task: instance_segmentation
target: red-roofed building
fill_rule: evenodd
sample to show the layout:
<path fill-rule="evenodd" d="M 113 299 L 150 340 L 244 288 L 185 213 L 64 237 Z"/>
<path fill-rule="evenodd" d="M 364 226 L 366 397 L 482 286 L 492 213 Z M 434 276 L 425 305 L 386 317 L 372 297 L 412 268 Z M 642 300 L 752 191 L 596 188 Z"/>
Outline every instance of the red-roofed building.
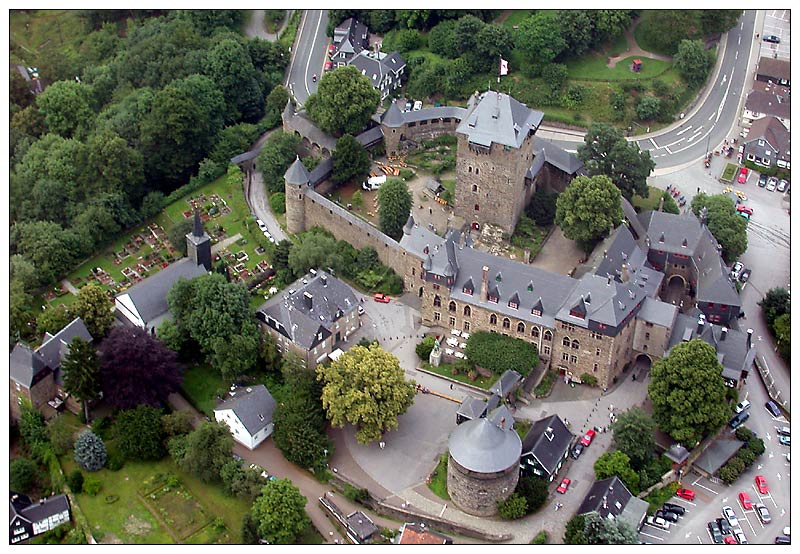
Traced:
<path fill-rule="evenodd" d="M 396 544 L 405 545 L 434 545 L 453 544 L 452 539 L 442 534 L 430 530 L 422 523 L 405 523 L 400 530 Z"/>

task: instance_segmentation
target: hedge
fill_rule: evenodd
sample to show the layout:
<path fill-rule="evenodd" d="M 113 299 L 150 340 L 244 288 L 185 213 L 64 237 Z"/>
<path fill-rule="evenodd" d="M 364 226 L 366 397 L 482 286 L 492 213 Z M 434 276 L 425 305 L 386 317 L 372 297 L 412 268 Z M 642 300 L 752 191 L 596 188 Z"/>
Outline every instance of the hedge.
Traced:
<path fill-rule="evenodd" d="M 470 334 L 464 354 L 470 362 L 498 374 L 511 369 L 515 370 L 523 376 L 527 376 L 539 363 L 539 359 L 535 345 L 523 340 L 495 333 L 480 331 Z"/>

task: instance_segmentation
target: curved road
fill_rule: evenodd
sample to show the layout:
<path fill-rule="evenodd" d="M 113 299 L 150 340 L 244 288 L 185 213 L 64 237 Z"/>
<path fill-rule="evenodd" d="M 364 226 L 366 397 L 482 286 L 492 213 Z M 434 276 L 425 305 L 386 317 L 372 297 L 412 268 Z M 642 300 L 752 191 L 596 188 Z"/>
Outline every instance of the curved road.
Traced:
<path fill-rule="evenodd" d="M 322 72 L 328 40 L 326 33 L 328 22 L 328 10 L 305 10 L 298 30 L 298 34 L 293 48 L 291 60 L 286 79 L 286 85 L 299 105 L 303 104 L 311 94 L 317 91 L 317 83 L 313 81 L 313 74 L 320 76 Z"/>

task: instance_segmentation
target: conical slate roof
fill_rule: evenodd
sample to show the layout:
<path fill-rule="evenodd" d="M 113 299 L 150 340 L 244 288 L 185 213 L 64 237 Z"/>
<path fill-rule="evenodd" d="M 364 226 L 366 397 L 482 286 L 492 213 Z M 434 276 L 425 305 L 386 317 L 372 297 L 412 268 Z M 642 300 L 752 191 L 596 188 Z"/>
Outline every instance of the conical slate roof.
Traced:
<path fill-rule="evenodd" d="M 398 127 L 402 126 L 405 122 L 402 113 L 395 102 L 393 101 L 390 106 L 383 115 L 381 121 L 382 124 L 390 128 L 394 127 Z"/>
<path fill-rule="evenodd" d="M 453 459 L 460 465 L 466 469 L 481 473 L 494 473 L 503 471 L 519 463 L 522 446 L 520 437 L 511 427 L 512 422 L 506 421 L 503 430 L 486 418 L 479 418 L 461 424 L 451 433 L 449 441 L 449 452 Z"/>
<path fill-rule="evenodd" d="M 301 185 L 309 183 L 310 175 L 303 165 L 298 156 L 286 172 L 284 176 L 287 183 L 295 185 Z"/>

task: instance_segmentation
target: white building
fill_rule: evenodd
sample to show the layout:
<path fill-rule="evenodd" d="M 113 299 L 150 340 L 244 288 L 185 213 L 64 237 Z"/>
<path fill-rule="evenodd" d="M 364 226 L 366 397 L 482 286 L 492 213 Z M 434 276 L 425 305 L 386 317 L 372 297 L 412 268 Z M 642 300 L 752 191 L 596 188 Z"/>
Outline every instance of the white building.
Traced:
<path fill-rule="evenodd" d="M 277 403 L 263 384 L 247 388 L 232 390 L 228 398 L 215 408 L 214 413 L 216 421 L 226 424 L 230 429 L 234 439 L 251 450 L 255 449 L 268 437 L 272 434 L 273 428 L 272 416 Z"/>

